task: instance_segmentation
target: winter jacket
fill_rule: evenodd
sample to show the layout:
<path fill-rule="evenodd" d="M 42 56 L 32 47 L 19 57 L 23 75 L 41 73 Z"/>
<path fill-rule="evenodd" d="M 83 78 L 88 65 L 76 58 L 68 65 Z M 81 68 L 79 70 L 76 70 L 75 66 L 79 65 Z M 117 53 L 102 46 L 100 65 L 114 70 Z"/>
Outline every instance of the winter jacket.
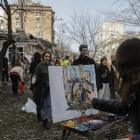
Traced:
<path fill-rule="evenodd" d="M 100 87 L 100 80 L 96 66 L 95 61 L 92 59 L 86 56 L 85 57 L 81 57 L 81 54 L 80 57 L 73 62 L 73 65 L 81 65 L 79 64 L 86 65 L 94 65 L 95 67 L 96 79 L 97 89 L 101 88 Z"/>
<path fill-rule="evenodd" d="M 42 60 L 35 60 L 31 62 L 30 67 L 30 73 L 33 75 L 36 67 L 41 61 Z"/>
<path fill-rule="evenodd" d="M 23 59 L 25 67 L 26 68 L 28 68 L 28 60 L 24 59 Z"/>
<path fill-rule="evenodd" d="M 66 61 L 63 61 L 62 65 L 65 66 L 71 66 L 71 64 L 69 60 L 64 60 Z"/>
<path fill-rule="evenodd" d="M 3 66 L 3 68 L 8 69 L 8 58 L 6 57 L 4 57 Z"/>
<path fill-rule="evenodd" d="M 128 104 L 123 104 L 122 101 L 114 100 L 108 100 L 96 98 L 93 98 L 92 103 L 93 108 L 96 109 L 100 110 L 101 111 L 117 114 L 124 115 L 128 114 L 129 115 L 130 123 L 132 127 L 134 136 L 133 135 L 133 140 L 140 140 L 140 87 L 139 90 L 134 93 L 136 94 L 133 94 L 129 97 L 131 97 L 131 102 Z"/>
<path fill-rule="evenodd" d="M 115 70 L 114 72 L 115 65 L 115 61 L 116 60 L 112 61 L 111 67 L 110 78 L 110 82 L 113 82 L 114 84 L 115 76 Z M 113 67 L 114 67 L 114 68 L 113 69 Z"/>
<path fill-rule="evenodd" d="M 23 79 L 23 70 L 20 66 L 16 66 L 12 68 L 10 72 L 11 73 L 15 72 L 19 74 L 21 82 L 25 81 Z"/>
<path fill-rule="evenodd" d="M 101 63 L 98 68 L 98 70 L 100 78 L 100 82 L 103 83 L 109 83 L 110 81 L 110 72 L 107 66 L 103 66 Z M 104 75 L 106 72 L 107 76 L 105 77 L 103 77 L 103 73 Z"/>

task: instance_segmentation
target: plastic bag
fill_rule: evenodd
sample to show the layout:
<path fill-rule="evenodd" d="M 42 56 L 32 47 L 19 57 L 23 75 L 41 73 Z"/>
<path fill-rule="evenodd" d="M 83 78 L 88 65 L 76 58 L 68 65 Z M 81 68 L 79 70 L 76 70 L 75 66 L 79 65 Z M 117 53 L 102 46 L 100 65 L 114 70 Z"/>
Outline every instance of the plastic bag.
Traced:
<path fill-rule="evenodd" d="M 36 108 L 36 104 L 29 98 L 28 97 L 28 102 L 26 103 L 24 107 L 22 107 L 22 111 L 26 111 L 24 112 L 29 113 L 37 114 Z"/>

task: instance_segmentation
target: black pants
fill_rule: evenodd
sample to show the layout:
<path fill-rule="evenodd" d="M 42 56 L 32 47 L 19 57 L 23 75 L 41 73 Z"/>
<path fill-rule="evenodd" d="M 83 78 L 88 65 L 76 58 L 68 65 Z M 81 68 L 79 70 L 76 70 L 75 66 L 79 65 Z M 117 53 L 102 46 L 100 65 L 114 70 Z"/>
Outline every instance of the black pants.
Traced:
<path fill-rule="evenodd" d="M 10 76 L 12 83 L 12 88 L 13 94 L 18 94 L 18 81 L 20 81 L 20 79 L 19 75 L 15 74 L 10 74 Z"/>
<path fill-rule="evenodd" d="M 6 70 L 2 72 L 2 80 L 4 83 L 5 79 L 5 75 L 6 77 L 6 81 L 9 81 L 8 70 L 9 69 L 4 69 Z"/>
<path fill-rule="evenodd" d="M 111 93 L 111 99 L 116 99 L 115 91 L 114 86 L 114 81 L 112 81 L 111 84 L 111 89 L 110 87 Z"/>

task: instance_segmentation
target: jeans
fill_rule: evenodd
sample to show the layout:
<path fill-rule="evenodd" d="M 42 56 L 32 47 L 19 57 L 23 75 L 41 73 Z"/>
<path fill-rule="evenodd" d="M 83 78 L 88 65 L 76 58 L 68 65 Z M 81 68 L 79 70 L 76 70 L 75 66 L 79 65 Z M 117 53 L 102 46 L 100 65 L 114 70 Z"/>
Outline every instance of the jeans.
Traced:
<path fill-rule="evenodd" d="M 113 83 L 112 81 L 110 90 L 111 92 L 111 99 L 116 99 L 116 96 L 114 88 L 114 81 Z"/>
<path fill-rule="evenodd" d="M 9 81 L 8 70 L 9 69 L 4 69 L 6 70 L 2 72 L 2 80 L 4 83 L 5 79 L 5 75 L 6 77 L 6 81 L 8 82 Z"/>
<path fill-rule="evenodd" d="M 18 81 L 20 81 L 20 79 L 19 75 L 15 74 L 10 74 L 10 76 L 12 83 L 12 88 L 13 94 L 18 94 Z"/>
<path fill-rule="evenodd" d="M 48 92 L 46 98 L 44 99 L 45 90 L 45 86 L 43 86 L 42 89 L 42 93 L 41 97 L 40 104 L 37 105 L 37 113 L 41 113 L 41 110 L 45 99 L 45 105 L 44 116 L 44 120 L 48 119 L 51 111 L 51 105 L 50 92 Z"/>
<path fill-rule="evenodd" d="M 28 77 L 27 72 L 27 68 L 25 68 L 25 74 L 26 80 Z"/>

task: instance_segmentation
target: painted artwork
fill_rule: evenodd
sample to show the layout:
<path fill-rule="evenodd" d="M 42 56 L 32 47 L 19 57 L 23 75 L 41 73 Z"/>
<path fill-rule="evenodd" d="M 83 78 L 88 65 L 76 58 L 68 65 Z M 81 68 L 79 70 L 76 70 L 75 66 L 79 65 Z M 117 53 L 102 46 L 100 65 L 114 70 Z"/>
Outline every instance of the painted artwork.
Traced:
<path fill-rule="evenodd" d="M 92 106 L 90 102 L 87 98 L 85 93 L 85 89 L 88 89 L 94 91 L 94 67 L 92 66 L 86 66 L 82 65 L 78 67 L 76 66 L 62 66 L 63 72 L 63 80 L 65 95 L 66 100 L 69 107 L 67 110 L 84 110 L 92 108 Z"/>
<path fill-rule="evenodd" d="M 94 65 L 82 65 L 78 66 L 50 66 L 49 69 L 50 88 L 51 98 L 52 108 L 53 122 L 59 122 L 65 120 L 76 118 L 81 116 L 81 112 L 79 111 L 86 110 L 86 115 L 89 115 L 98 113 L 98 111 L 93 109 L 92 110 L 92 106 L 85 93 L 85 89 L 88 89 L 94 91 L 96 95 L 97 95 L 95 75 Z"/>

